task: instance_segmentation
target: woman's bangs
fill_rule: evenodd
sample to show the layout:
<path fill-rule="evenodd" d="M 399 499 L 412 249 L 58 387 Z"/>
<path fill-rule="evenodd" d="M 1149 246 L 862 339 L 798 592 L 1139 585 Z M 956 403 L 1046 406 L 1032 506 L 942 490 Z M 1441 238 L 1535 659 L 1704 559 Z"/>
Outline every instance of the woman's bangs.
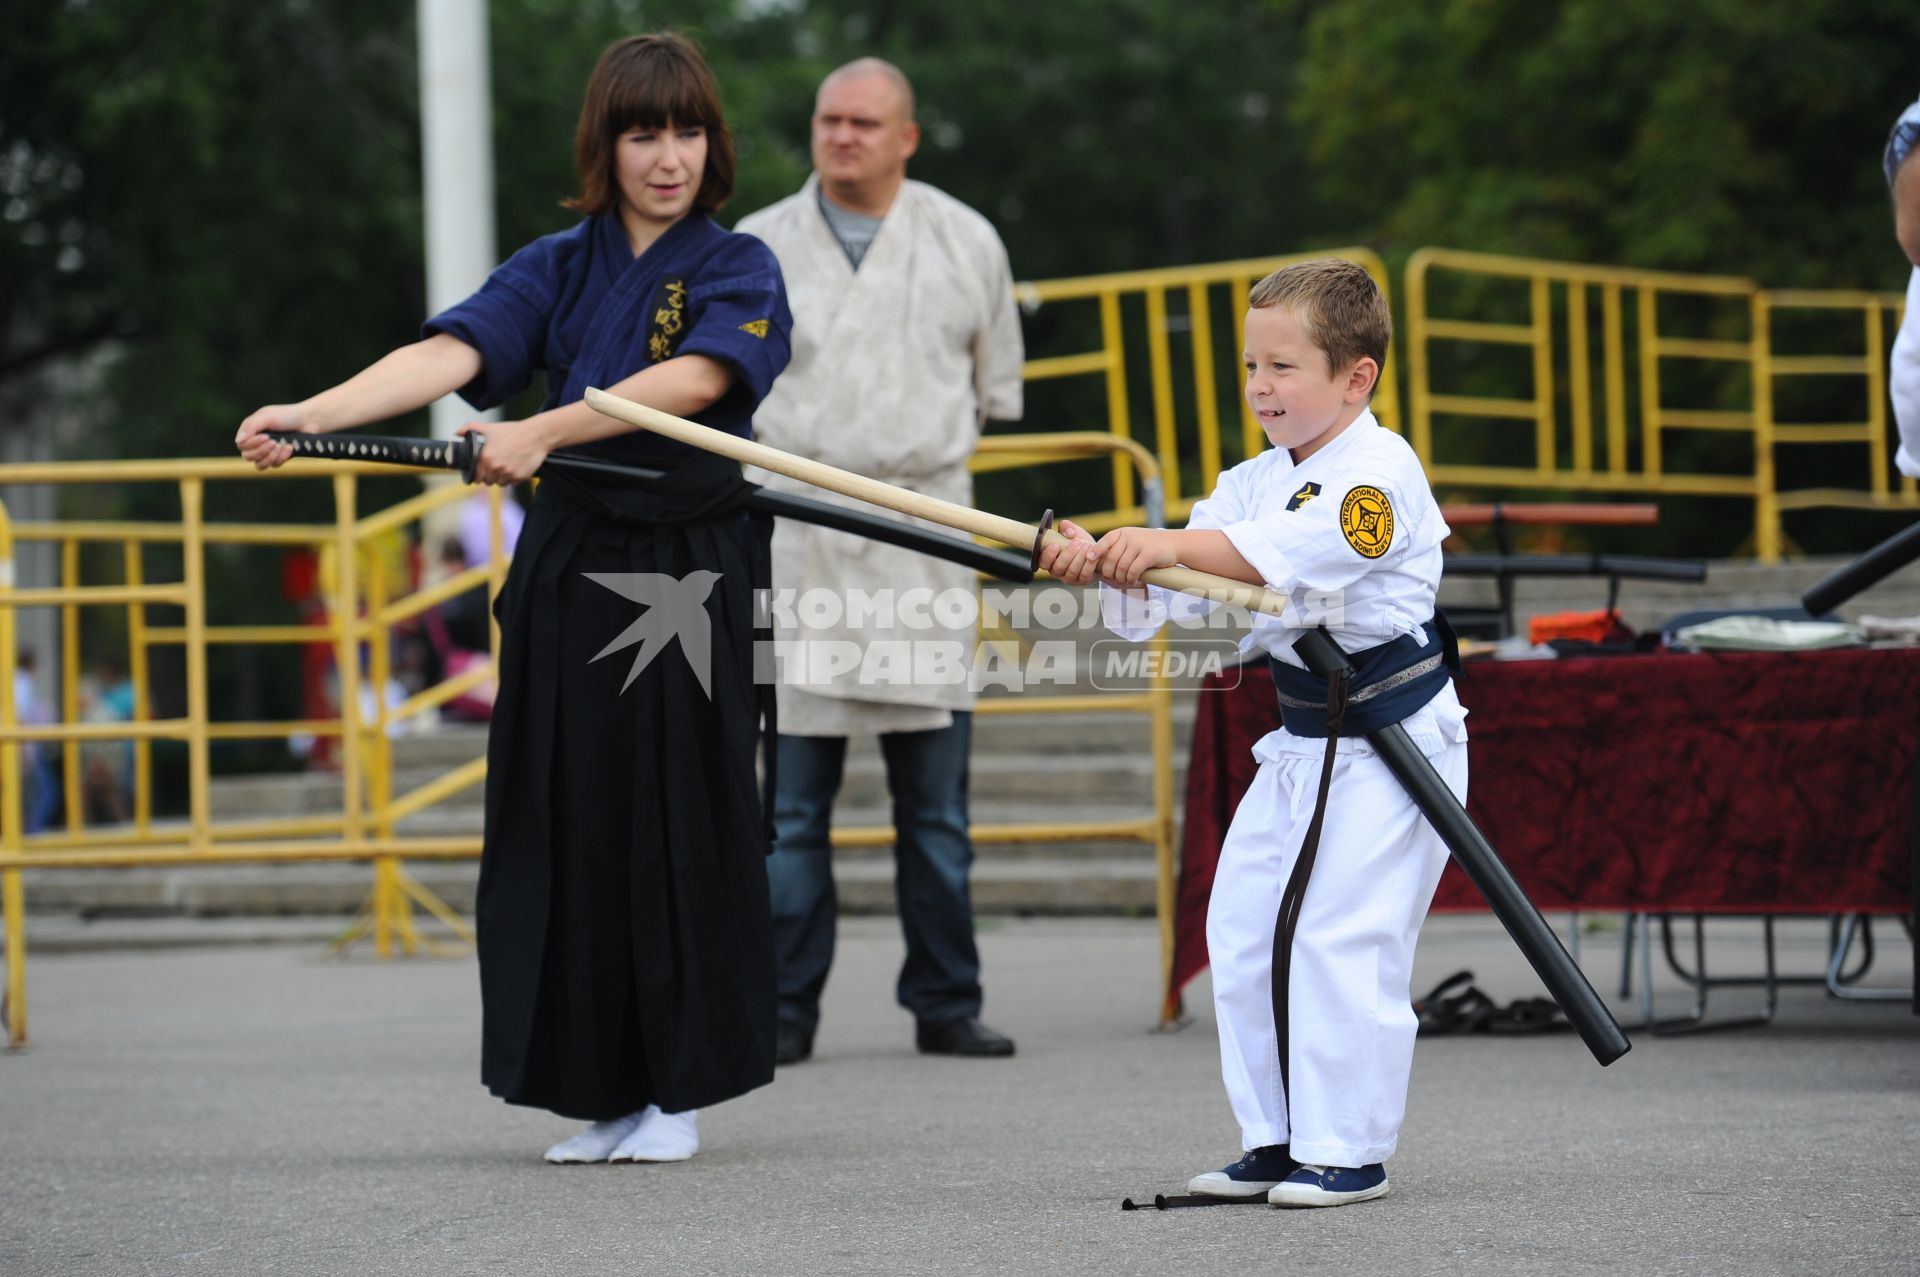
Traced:
<path fill-rule="evenodd" d="M 643 59 L 613 84 L 608 109 L 610 132 L 617 134 L 636 128 L 659 129 L 668 125 L 716 127 L 720 122 L 710 87 L 696 69 L 677 59 Z"/>

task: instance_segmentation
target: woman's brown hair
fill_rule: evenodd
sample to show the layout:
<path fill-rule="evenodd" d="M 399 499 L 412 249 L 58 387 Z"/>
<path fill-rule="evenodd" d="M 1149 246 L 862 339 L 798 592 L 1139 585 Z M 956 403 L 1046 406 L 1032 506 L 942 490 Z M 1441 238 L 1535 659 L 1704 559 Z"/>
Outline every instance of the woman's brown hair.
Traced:
<path fill-rule="evenodd" d="M 581 183 L 580 194 L 562 205 L 590 216 L 612 212 L 620 198 L 613 177 L 613 145 L 616 138 L 633 128 L 703 127 L 707 137 L 706 168 L 694 202 L 694 210 L 710 214 L 722 207 L 734 190 L 735 154 L 712 73 L 694 43 L 671 32 L 627 37 L 609 46 L 600 56 L 587 87 L 575 138 L 575 160 Z"/>

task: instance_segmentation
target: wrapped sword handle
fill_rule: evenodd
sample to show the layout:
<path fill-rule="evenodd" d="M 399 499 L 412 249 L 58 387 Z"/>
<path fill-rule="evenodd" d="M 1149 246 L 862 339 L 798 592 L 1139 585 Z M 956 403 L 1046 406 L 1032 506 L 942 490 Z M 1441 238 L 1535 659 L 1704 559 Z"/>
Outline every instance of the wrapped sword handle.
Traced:
<path fill-rule="evenodd" d="M 469 485 L 474 482 L 476 465 L 484 443 L 484 436 L 474 432 L 448 440 L 371 436 L 347 434 L 334 435 L 284 431 L 267 431 L 267 438 L 292 447 L 294 455 L 341 461 L 364 461 L 457 471 Z"/>

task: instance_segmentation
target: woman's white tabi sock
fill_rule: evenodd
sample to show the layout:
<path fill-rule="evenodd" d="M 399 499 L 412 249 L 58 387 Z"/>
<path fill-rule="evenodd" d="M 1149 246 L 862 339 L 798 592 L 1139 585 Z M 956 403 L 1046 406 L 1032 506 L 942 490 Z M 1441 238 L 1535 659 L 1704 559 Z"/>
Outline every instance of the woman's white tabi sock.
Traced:
<path fill-rule="evenodd" d="M 611 1153 L 607 1160 L 614 1162 L 675 1162 L 688 1160 L 699 1150 L 696 1109 L 674 1114 L 663 1113 L 657 1106 L 649 1106 L 640 1116 L 638 1124 Z"/>
<path fill-rule="evenodd" d="M 575 1136 L 552 1146 L 544 1155 L 547 1162 L 557 1164 L 577 1164 L 606 1162 L 610 1156 L 636 1129 L 648 1113 L 658 1111 L 651 1108 L 619 1118 L 595 1123 Z"/>

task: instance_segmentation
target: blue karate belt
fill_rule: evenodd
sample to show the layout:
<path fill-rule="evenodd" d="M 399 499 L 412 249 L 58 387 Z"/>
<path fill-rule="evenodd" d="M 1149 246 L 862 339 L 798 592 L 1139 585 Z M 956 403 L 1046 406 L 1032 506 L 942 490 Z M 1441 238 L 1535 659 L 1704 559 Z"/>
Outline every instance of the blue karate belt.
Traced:
<path fill-rule="evenodd" d="M 1449 632 L 1438 617 L 1428 628 L 1433 636 L 1427 641 L 1406 635 L 1351 655 L 1354 671 L 1337 731 L 1338 736 L 1361 737 L 1406 719 L 1434 698 L 1447 683 L 1457 662 Z M 1328 738 L 1329 680 L 1270 656 L 1269 665 L 1285 728 L 1296 737 Z"/>

